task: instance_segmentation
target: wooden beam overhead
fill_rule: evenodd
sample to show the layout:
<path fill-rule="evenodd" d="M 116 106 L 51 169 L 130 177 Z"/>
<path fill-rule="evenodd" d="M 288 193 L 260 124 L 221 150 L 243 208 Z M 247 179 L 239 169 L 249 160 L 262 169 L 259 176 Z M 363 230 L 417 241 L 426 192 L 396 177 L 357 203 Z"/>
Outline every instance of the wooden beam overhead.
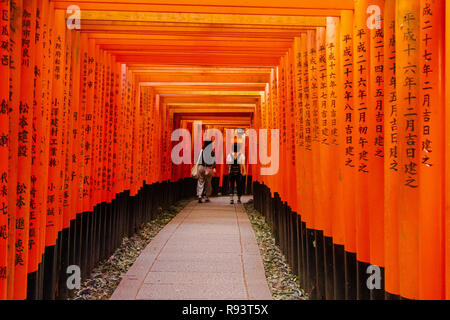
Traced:
<path fill-rule="evenodd" d="M 259 83 L 264 84 L 270 82 L 270 74 L 245 74 L 223 73 L 200 73 L 189 74 L 181 73 L 183 74 L 175 73 L 137 73 L 137 81 L 143 83 L 162 82 L 167 83 L 172 81 L 176 83 L 179 82 L 206 83 L 210 83 L 215 81 L 218 83 Z"/>
<path fill-rule="evenodd" d="M 224 25 L 228 24 L 239 25 L 243 24 L 257 26 L 277 26 L 279 25 L 313 27 L 317 27 L 326 26 L 326 17 L 294 16 L 257 15 L 229 14 L 208 14 L 186 13 L 182 14 L 173 12 L 146 12 L 138 11 L 134 12 L 128 11 L 115 11 L 111 8 L 107 11 L 99 11 L 81 10 L 81 17 L 82 21 L 95 20 L 118 21 L 156 22 L 194 23 L 201 24 L 215 24 Z"/>
<path fill-rule="evenodd" d="M 293 8 L 306 9 L 332 9 L 341 10 L 354 8 L 354 0 L 342 0 L 338 1 L 334 0 L 322 0 L 318 1 L 304 0 L 279 0 L 275 1 L 271 0 L 248 0 L 244 2 L 237 0 L 133 0 L 132 3 L 147 4 L 156 4 L 176 6 L 180 8 L 191 5 L 200 6 L 211 6 L 216 7 L 221 6 L 241 8 L 249 7 L 274 8 L 288 8 L 295 9 Z M 105 4 L 118 3 L 126 4 L 130 1 L 118 0 L 78 0 L 77 3 L 107 3 Z M 55 3 L 64 2 L 64 0 L 53 0 Z"/>
<path fill-rule="evenodd" d="M 137 55 L 120 55 L 122 54 L 116 56 L 116 61 L 120 63 L 131 63 L 150 64 L 154 63 L 158 64 L 175 65 L 212 66 L 244 66 L 273 67 L 279 64 L 279 59 L 271 57 L 258 57 L 258 58 L 230 56 L 225 55 L 221 56 L 217 56 L 213 59 L 208 54 L 187 56 L 182 55 L 164 56 L 147 54 Z"/>
<path fill-rule="evenodd" d="M 161 103 L 164 103 L 168 105 L 176 103 L 217 103 L 221 104 L 240 103 L 254 104 L 259 103 L 260 97 L 250 96 L 207 96 L 179 95 L 174 96 L 161 96 Z"/>
<path fill-rule="evenodd" d="M 234 37 L 245 37 L 283 39 L 291 39 L 312 28 L 306 27 L 284 26 L 257 26 L 259 27 L 240 25 L 235 26 L 233 25 L 216 25 L 183 24 L 165 23 L 137 22 L 133 21 L 94 21 L 83 21 L 82 26 L 83 32 L 94 32 L 123 33 L 143 34 L 174 35 L 202 36 L 206 34 L 219 36 Z"/>
<path fill-rule="evenodd" d="M 159 1 L 135 0 L 131 3 L 126 1 L 102 0 L 98 1 L 86 0 L 80 0 L 76 3 L 82 10 L 111 11 L 131 11 L 165 13 L 169 12 L 180 13 L 224 14 L 263 15 L 286 16 L 286 15 L 297 16 L 338 16 L 341 10 L 354 10 L 353 0 L 344 0 L 337 2 L 334 0 L 325 0 L 317 1 L 305 0 L 293 1 L 290 3 L 280 3 L 281 1 L 253 1 L 251 6 L 248 0 L 245 3 L 237 1 L 231 2 L 224 1 L 220 4 L 207 1 L 192 1 L 183 3 L 165 2 Z M 65 9 L 75 3 L 65 0 L 54 0 L 55 4 L 55 9 Z"/>

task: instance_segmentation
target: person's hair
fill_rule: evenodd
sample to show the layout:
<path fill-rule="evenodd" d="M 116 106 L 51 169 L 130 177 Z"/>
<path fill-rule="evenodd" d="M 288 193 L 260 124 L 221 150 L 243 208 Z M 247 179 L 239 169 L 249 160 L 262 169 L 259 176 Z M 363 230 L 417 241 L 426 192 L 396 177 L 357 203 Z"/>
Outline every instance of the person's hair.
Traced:
<path fill-rule="evenodd" d="M 203 149 L 207 149 L 205 148 L 207 147 L 213 142 L 210 140 L 205 140 L 204 143 Z"/>

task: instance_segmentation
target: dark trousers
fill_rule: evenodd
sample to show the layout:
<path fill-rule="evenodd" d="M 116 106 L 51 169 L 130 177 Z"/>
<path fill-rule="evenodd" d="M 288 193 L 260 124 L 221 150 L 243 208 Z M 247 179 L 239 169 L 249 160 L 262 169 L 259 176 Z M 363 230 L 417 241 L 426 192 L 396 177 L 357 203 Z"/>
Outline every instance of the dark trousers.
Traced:
<path fill-rule="evenodd" d="M 234 195 L 234 187 L 236 183 L 238 197 L 241 197 L 243 192 L 242 187 L 243 187 L 242 180 L 243 182 L 242 176 L 241 174 L 237 175 L 230 174 L 229 177 L 229 196 Z"/>

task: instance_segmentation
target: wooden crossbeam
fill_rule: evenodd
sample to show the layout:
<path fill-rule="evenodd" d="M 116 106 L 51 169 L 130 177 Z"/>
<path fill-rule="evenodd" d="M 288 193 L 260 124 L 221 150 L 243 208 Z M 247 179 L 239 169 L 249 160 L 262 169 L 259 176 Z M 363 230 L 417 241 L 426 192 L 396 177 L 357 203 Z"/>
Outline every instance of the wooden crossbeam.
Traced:
<path fill-rule="evenodd" d="M 93 20 L 116 21 L 158 22 L 194 23 L 203 24 L 228 24 L 241 25 L 241 24 L 258 26 L 263 25 L 277 26 L 280 25 L 317 27 L 326 26 L 326 17 L 292 16 L 258 15 L 230 14 L 207 14 L 187 13 L 183 14 L 172 12 L 146 12 L 138 11 L 134 12 L 128 11 L 115 11 L 111 8 L 107 11 L 101 11 L 81 10 L 81 17 L 83 21 Z"/>
<path fill-rule="evenodd" d="M 209 55 L 193 55 L 188 57 L 181 55 L 166 56 L 142 54 L 142 55 L 116 55 L 116 61 L 120 63 L 143 63 L 150 64 L 155 63 L 159 64 L 176 65 L 181 64 L 179 65 L 223 66 L 258 66 L 273 67 L 279 64 L 279 59 L 271 57 L 260 57 L 256 59 L 249 57 L 241 57 L 222 55 L 224 56 L 217 56 L 214 61 Z"/>
<path fill-rule="evenodd" d="M 249 1 L 238 3 L 237 1 L 232 4 L 225 1 L 220 4 L 209 4 L 200 0 L 198 4 L 188 3 L 184 3 L 181 5 L 174 3 L 162 3 L 159 1 L 133 0 L 133 2 L 104 0 L 100 1 L 85 0 L 77 1 L 77 5 L 83 10 L 110 11 L 127 11 L 164 13 L 171 12 L 175 13 L 230 14 L 261 15 L 272 15 L 284 16 L 288 15 L 295 16 L 338 16 L 341 10 L 353 10 L 353 0 L 345 0 L 337 2 L 333 0 L 317 1 L 304 0 L 300 1 L 294 1 L 287 5 L 280 4 L 280 1 L 267 3 L 255 0 L 253 5 L 249 5 Z M 55 4 L 55 9 L 65 9 L 74 3 L 66 0 L 54 0 Z"/>
<path fill-rule="evenodd" d="M 217 81 L 217 83 L 262 83 L 266 83 L 270 81 L 270 74 L 241 74 L 219 73 L 202 74 L 194 73 L 183 74 L 175 73 L 146 73 L 137 75 L 137 80 L 143 84 L 147 83 L 158 82 L 167 82 L 171 81 L 176 82 L 191 82 L 206 83 L 210 82 Z"/>
<path fill-rule="evenodd" d="M 308 9 L 335 9 L 339 10 L 348 9 L 353 9 L 354 5 L 353 0 L 342 0 L 338 1 L 334 0 L 323 0 L 319 1 L 303 0 L 279 0 L 275 1 L 271 0 L 248 0 L 244 2 L 237 0 L 195 0 L 197 1 L 189 0 L 133 0 L 132 3 L 149 4 L 156 4 L 176 6 L 178 8 L 182 10 L 183 6 L 195 5 L 196 6 L 212 6 L 216 7 L 221 6 L 241 8 L 250 7 L 258 7 L 270 9 L 271 8 L 288 8 L 295 9 L 293 8 Z M 127 1 L 121 0 L 78 0 L 77 3 L 107 3 L 105 4 L 118 3 L 127 4 Z M 52 0 L 56 3 L 64 2 L 64 0 Z"/>

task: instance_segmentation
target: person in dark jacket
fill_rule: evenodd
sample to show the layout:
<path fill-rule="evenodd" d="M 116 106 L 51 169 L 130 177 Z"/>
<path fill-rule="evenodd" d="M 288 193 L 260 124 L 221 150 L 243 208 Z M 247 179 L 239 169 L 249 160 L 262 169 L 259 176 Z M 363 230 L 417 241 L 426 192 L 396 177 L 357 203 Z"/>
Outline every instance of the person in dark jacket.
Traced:
<path fill-rule="evenodd" d="M 202 203 L 203 193 L 205 190 L 205 202 L 210 202 L 209 198 L 212 192 L 212 179 L 213 175 L 216 171 L 216 163 L 215 154 L 212 150 L 212 141 L 208 140 L 204 142 L 203 150 L 202 148 L 201 152 L 201 156 L 199 156 L 198 178 L 197 185 L 197 190 L 198 202 Z"/>
<path fill-rule="evenodd" d="M 237 188 L 238 203 L 241 203 L 241 198 L 243 191 L 243 179 L 246 175 L 245 159 L 245 155 L 240 152 L 240 144 L 234 143 L 232 152 L 227 155 L 226 163 L 228 164 L 229 168 L 229 184 L 230 204 L 234 204 L 234 196 L 235 184 Z"/>

